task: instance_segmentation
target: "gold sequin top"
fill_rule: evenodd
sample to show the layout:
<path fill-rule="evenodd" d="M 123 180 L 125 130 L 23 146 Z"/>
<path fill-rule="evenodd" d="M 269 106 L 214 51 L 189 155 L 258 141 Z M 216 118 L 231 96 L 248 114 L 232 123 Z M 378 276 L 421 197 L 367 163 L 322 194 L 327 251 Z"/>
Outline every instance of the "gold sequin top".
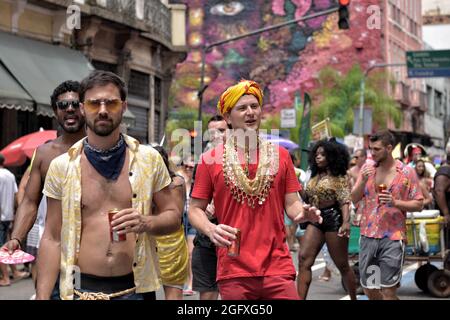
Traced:
<path fill-rule="evenodd" d="M 341 206 L 350 201 L 351 197 L 350 192 L 350 186 L 348 180 L 346 176 L 338 176 L 338 177 L 327 175 L 321 177 L 318 175 L 310 179 L 308 183 L 305 191 L 308 199 L 309 204 L 314 206 L 319 207 L 319 203 L 323 201 L 327 201 L 336 200 L 339 204 Z"/>

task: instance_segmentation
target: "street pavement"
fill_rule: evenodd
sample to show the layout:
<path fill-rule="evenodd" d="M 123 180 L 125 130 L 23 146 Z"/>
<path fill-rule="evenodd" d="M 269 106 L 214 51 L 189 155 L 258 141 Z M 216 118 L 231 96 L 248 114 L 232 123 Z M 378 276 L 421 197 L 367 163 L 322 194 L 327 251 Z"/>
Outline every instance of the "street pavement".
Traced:
<path fill-rule="evenodd" d="M 325 264 L 323 257 L 319 255 L 313 267 L 313 277 L 312 284 L 309 291 L 308 299 L 313 300 L 348 300 L 349 298 L 342 286 L 340 275 L 334 273 L 329 281 L 326 282 L 317 280 L 319 276 L 323 271 Z M 424 293 L 416 287 L 414 280 L 414 273 L 418 266 L 416 262 L 405 261 L 401 286 L 398 291 L 399 298 L 403 300 L 441 300 Z M 34 287 L 31 278 L 12 283 L 11 287 L 0 287 L 0 300 L 28 300 L 34 293 Z M 191 296 L 185 296 L 184 300 L 199 300 L 198 294 Z M 160 300 L 164 299 L 164 294 L 162 289 L 157 292 L 157 299 Z M 293 251 L 293 257 L 295 265 L 297 266 L 297 253 Z M 359 295 L 358 300 L 367 300 L 366 295 Z M 437 267 L 442 268 L 442 263 L 434 263 Z"/>

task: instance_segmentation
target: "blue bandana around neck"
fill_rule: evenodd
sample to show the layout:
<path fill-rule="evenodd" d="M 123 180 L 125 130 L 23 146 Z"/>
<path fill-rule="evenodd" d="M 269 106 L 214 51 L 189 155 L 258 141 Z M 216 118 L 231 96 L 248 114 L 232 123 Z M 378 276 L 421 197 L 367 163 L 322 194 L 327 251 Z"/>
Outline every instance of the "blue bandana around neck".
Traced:
<path fill-rule="evenodd" d="M 117 180 L 123 167 L 125 161 L 126 149 L 126 144 L 122 135 L 121 134 L 118 143 L 113 147 L 107 150 L 100 150 L 96 149 L 89 144 L 87 138 L 83 141 L 84 151 L 87 158 L 91 165 L 95 168 L 98 173 L 104 177 L 109 180 Z"/>

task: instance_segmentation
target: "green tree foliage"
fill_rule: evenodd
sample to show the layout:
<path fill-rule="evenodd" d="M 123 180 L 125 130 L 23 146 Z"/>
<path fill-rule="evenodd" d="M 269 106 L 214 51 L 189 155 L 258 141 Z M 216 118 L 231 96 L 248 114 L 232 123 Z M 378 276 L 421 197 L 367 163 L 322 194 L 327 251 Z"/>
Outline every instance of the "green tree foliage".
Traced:
<path fill-rule="evenodd" d="M 343 137 L 353 131 L 353 126 L 354 114 L 353 109 L 359 107 L 360 103 L 360 85 L 363 73 L 359 65 L 355 64 L 346 75 L 342 75 L 336 70 L 330 67 L 324 68 L 319 75 L 319 85 L 313 94 L 314 100 L 316 107 L 312 107 L 312 124 L 316 123 L 328 117 L 330 118 L 330 126 L 333 135 L 337 137 Z M 373 121 L 373 127 L 378 128 L 386 128 L 389 119 L 393 120 L 396 127 L 399 127 L 402 120 L 402 114 L 395 100 L 386 94 L 388 85 L 392 85 L 392 81 L 385 81 L 390 78 L 387 72 L 377 72 L 373 71 L 366 79 L 365 92 L 365 106 L 372 107 Z"/>

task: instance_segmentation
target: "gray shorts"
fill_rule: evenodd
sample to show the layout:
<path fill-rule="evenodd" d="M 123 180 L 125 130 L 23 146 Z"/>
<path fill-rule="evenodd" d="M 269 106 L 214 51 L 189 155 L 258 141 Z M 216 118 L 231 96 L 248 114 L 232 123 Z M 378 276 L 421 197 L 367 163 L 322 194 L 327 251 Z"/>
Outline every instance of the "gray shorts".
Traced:
<path fill-rule="evenodd" d="M 361 236 L 360 241 L 359 263 L 360 279 L 361 284 L 364 288 L 373 289 L 379 289 L 383 287 L 394 287 L 401 281 L 402 271 L 405 253 L 405 246 L 403 240 L 391 240 L 387 238 L 378 239 Z"/>

